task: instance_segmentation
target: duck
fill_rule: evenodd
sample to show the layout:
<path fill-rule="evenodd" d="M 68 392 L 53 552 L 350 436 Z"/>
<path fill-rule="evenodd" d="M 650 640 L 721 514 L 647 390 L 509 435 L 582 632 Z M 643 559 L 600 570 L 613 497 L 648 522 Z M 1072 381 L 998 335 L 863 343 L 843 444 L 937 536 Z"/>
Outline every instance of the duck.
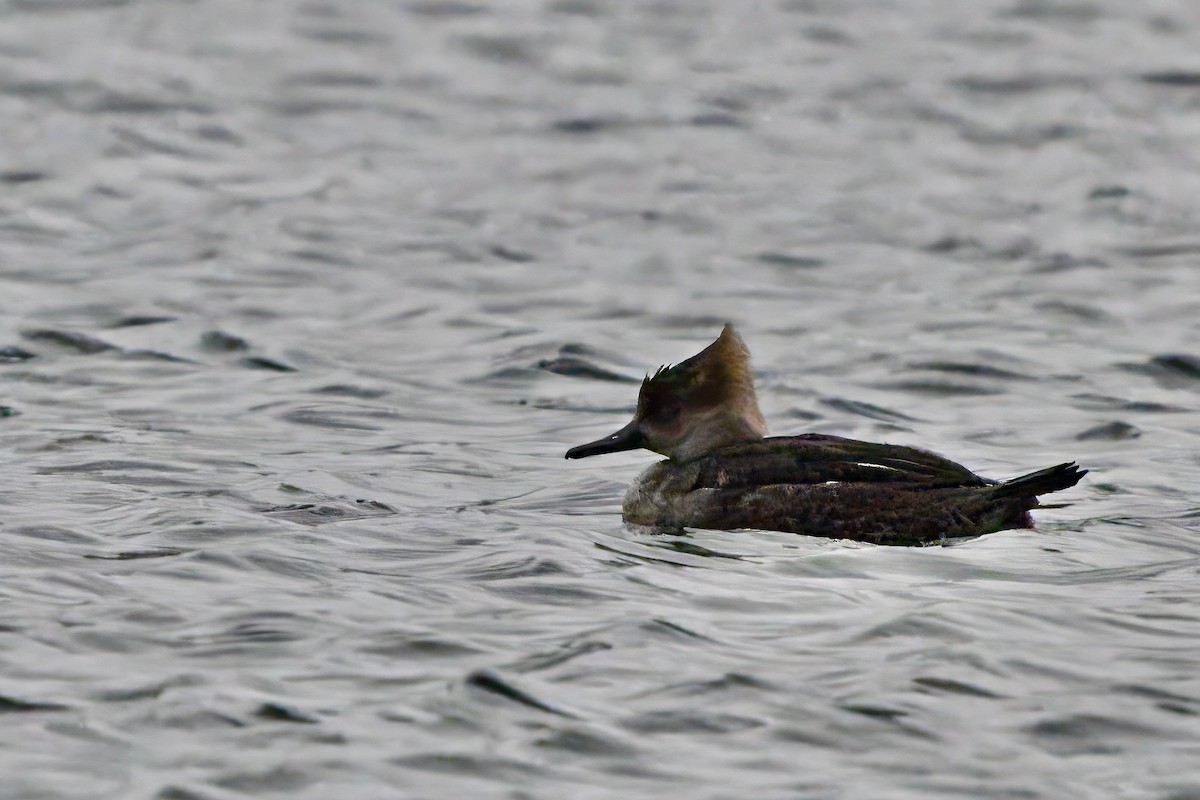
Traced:
<path fill-rule="evenodd" d="M 696 355 L 675 365 L 661 367 L 642 381 L 633 420 L 612 435 L 567 450 L 565 458 L 576 459 L 642 448 L 667 457 L 648 467 L 630 486 L 621 504 L 624 522 L 662 532 L 681 532 L 687 528 L 724 530 L 759 529 L 896 546 L 931 545 L 1005 530 L 1033 527 L 1030 510 L 1040 505 L 1037 497 L 1074 487 L 1088 471 L 1069 461 L 1004 481 L 990 480 L 947 458 L 917 447 L 871 442 L 818 433 L 770 437 L 756 397 L 748 348 L 732 325 L 726 324 L 717 339 Z"/>

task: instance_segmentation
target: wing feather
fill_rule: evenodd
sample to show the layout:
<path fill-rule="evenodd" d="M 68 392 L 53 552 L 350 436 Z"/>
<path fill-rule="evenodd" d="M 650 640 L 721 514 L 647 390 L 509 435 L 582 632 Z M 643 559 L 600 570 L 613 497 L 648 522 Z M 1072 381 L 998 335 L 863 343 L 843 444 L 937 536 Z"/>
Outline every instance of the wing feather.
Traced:
<path fill-rule="evenodd" d="M 768 438 L 761 441 L 722 448 L 697 460 L 698 473 L 693 489 L 755 487 L 776 485 L 831 483 L 867 483 L 900 485 L 913 489 L 982 486 L 992 484 L 961 465 L 930 452 L 910 447 L 872 443 L 821 434 L 806 434 L 801 436 Z"/>

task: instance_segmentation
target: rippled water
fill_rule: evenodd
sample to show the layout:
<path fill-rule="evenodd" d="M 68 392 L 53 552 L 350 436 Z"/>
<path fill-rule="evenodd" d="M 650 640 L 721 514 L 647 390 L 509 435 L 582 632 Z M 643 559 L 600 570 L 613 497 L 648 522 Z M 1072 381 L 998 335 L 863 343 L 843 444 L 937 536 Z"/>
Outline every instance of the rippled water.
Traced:
<path fill-rule="evenodd" d="M 1001 2 L 437 2 L 10 0 L 0 3 L 0 512 L 0 761 L 4 798 L 868 798 L 1200 798 L 1200 133 L 1200 6 L 1187 2 L 1005 0 Z M 1092 474 L 1037 515 L 1038 526 L 944 548 L 894 549 L 747 530 L 659 538 L 621 526 L 619 497 L 651 457 L 643 452 L 565 463 L 563 451 L 624 424 L 645 370 L 694 354 L 730 320 L 755 352 L 761 404 L 777 435 L 812 430 L 928 447 L 998 479 L 1074 458 Z"/>

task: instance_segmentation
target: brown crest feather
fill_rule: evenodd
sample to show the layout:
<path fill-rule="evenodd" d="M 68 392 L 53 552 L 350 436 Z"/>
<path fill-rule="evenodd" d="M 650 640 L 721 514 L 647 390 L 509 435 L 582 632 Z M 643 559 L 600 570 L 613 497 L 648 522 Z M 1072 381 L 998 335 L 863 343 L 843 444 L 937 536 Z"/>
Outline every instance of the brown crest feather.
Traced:
<path fill-rule="evenodd" d="M 677 403 L 692 411 L 727 404 L 748 404 L 754 415 L 760 417 L 755 396 L 748 349 L 731 325 L 727 324 L 717 339 L 698 354 L 673 366 L 663 366 L 644 379 L 639 397 L 638 416 L 651 415 L 665 406 Z"/>

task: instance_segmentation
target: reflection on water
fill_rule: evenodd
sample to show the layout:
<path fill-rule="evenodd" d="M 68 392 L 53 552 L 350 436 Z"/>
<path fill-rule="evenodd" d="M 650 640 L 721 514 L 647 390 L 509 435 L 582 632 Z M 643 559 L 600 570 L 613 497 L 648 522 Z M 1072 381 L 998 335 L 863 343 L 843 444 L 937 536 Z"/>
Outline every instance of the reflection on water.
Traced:
<path fill-rule="evenodd" d="M 342 4 L 71 0 L 0 5 L 0 95 L 6 146 L 0 156 L 0 438 L 3 444 L 0 755 L 8 798 L 459 797 L 1188 797 L 1199 794 L 1200 600 L 1200 372 L 1194 45 L 1200 14 L 1192 5 L 1028 2 L 760 6 L 567 2 Z M 928 447 L 998 480 L 1073 458 L 1092 473 L 1037 516 L 1039 526 L 933 548 L 894 549 L 755 531 L 660 536 L 620 524 L 619 497 L 650 456 L 626 452 L 596 463 L 563 462 L 562 452 L 624 423 L 643 372 L 710 342 L 726 320 L 737 324 L 755 354 L 761 404 L 775 435 L 811 430 Z"/>

